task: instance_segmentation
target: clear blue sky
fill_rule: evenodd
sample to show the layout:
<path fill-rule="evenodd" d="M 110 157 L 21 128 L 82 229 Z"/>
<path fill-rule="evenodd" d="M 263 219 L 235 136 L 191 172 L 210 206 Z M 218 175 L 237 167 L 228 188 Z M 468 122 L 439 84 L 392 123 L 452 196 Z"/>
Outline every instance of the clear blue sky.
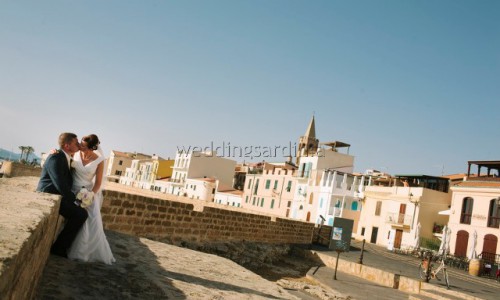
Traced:
<path fill-rule="evenodd" d="M 178 147 L 218 145 L 225 142 L 235 146 L 282 146 L 294 143 L 304 133 L 311 116 L 315 112 L 317 136 L 322 141 L 338 140 L 351 144 L 350 153 L 355 156 L 355 172 L 373 168 L 394 174 L 404 173 L 438 175 L 465 172 L 468 160 L 500 160 L 500 1 L 399 1 L 137 1 L 62 1 L 0 1 L 0 147 L 18 152 L 19 145 L 32 145 L 38 155 L 56 146 L 59 132 L 72 131 L 81 136 L 90 133 L 99 134 L 104 150 L 135 151 L 172 158 Z M 284 161 L 281 156 L 267 161 Z"/>

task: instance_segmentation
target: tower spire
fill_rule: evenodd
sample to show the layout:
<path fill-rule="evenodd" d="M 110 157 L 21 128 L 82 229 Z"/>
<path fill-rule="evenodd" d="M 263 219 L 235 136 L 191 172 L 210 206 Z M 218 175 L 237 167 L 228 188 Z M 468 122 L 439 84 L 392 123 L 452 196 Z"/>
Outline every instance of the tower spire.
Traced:
<path fill-rule="evenodd" d="M 304 136 L 307 138 L 312 139 L 316 139 L 315 124 L 315 120 L 314 113 L 311 119 L 307 129 Z"/>
<path fill-rule="evenodd" d="M 307 156 L 316 155 L 317 149 L 318 151 L 319 141 L 316 137 L 315 122 L 314 113 L 304 135 L 299 138 L 299 145 L 297 153 L 297 164 L 300 157 Z"/>

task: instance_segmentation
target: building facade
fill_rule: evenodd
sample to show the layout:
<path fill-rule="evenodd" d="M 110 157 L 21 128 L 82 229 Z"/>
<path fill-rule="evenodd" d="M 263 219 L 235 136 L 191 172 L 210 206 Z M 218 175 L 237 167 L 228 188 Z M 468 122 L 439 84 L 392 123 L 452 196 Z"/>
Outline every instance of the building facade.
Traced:
<path fill-rule="evenodd" d="M 436 228 L 442 228 L 448 221 L 448 216 L 438 213 L 448 209 L 451 201 L 451 192 L 449 194 L 448 179 L 444 178 L 422 175 L 397 175 L 390 181 L 389 186 L 371 185 L 371 179 L 363 192 L 362 207 L 356 238 L 365 239 L 369 242 L 392 249 L 409 248 L 415 247 L 417 242 L 423 239 L 429 241 L 435 240 L 435 234 L 441 233 Z"/>
<path fill-rule="evenodd" d="M 196 198 L 202 200 L 208 200 L 213 201 L 217 186 L 232 187 L 235 173 L 236 161 L 217 156 L 217 152 L 201 152 L 195 151 L 187 153 L 179 150 L 176 154 L 175 161 L 171 180 L 167 183 L 167 192 L 171 194 Z M 208 194 L 201 191 L 206 189 L 210 186 L 212 193 Z"/>
<path fill-rule="evenodd" d="M 491 263 L 500 263 L 499 255 L 500 243 L 499 239 L 500 235 L 500 161 L 469 161 L 469 168 L 468 173 L 464 181 L 456 183 L 451 189 L 453 193 L 450 211 L 449 227 L 452 231 L 450 242 L 450 253 L 458 257 L 469 257 L 478 256 Z M 470 167 L 476 165 L 479 171 L 475 174 L 471 174 Z M 487 174 L 481 174 L 481 168 L 487 167 Z"/>

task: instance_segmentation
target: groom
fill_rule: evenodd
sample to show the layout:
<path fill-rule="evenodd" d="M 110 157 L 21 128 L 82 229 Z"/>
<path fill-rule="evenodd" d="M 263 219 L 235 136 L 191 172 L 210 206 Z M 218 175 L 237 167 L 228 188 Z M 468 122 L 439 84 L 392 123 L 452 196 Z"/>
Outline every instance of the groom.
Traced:
<path fill-rule="evenodd" d="M 58 256 L 67 257 L 67 251 L 75 238 L 79 230 L 86 220 L 88 216 L 87 211 L 74 203 L 76 200 L 75 195 L 71 192 L 72 182 L 72 175 L 70 170 L 71 156 L 79 150 L 79 143 L 76 135 L 72 133 L 62 133 L 59 137 L 60 152 L 49 155 L 44 164 L 38 186 L 36 191 L 61 195 L 62 197 L 60 205 L 59 214 L 65 218 L 66 222 L 63 229 L 55 242 L 51 248 L 51 253 Z"/>

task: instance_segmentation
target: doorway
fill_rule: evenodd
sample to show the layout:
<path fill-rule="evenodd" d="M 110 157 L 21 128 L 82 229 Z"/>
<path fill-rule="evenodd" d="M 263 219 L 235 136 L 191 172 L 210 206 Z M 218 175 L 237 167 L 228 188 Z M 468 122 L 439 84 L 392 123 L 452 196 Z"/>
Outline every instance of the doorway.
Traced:
<path fill-rule="evenodd" d="M 370 243 L 372 243 L 376 244 L 378 232 L 378 227 L 373 227 L 372 230 L 371 236 Z"/>
<path fill-rule="evenodd" d="M 457 257 L 466 257 L 469 237 L 469 233 L 467 231 L 461 230 L 457 232 L 457 236 L 454 255 Z"/>
<path fill-rule="evenodd" d="M 401 246 L 403 231 L 398 229 L 397 229 L 395 234 L 394 247 L 394 248 L 399 249 L 401 248 Z"/>

